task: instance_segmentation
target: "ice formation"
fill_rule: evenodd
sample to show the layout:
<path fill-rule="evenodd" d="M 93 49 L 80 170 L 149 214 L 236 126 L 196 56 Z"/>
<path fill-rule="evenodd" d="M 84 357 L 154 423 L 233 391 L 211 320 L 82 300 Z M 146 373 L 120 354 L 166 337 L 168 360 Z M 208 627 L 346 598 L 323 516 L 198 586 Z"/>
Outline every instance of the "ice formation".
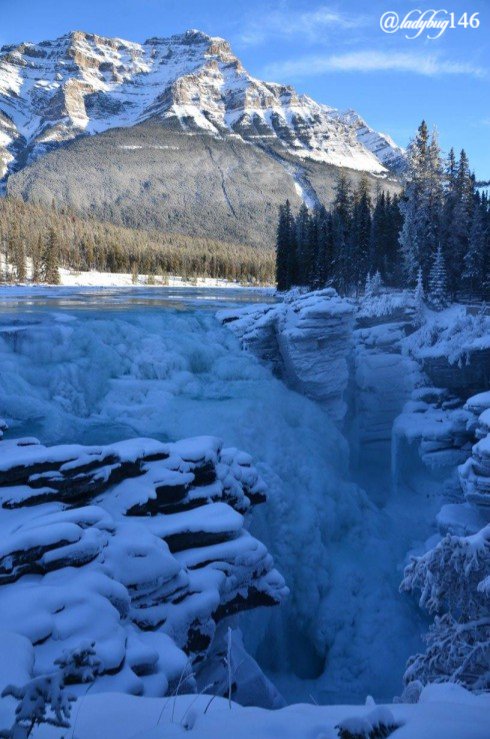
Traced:
<path fill-rule="evenodd" d="M 206 432 L 251 453 L 269 492 L 267 505 L 258 507 L 252 518 L 251 533 L 266 545 L 292 594 L 281 608 L 252 611 L 240 617 L 246 651 L 235 635 L 235 654 L 251 653 L 288 700 L 309 699 L 310 693 L 319 703 L 363 700 L 368 692 L 385 701 L 400 691 L 406 659 L 423 648 L 421 637 L 429 623 L 412 598 L 398 593 L 407 552 L 422 555 L 445 534 L 468 535 L 481 528 L 482 511 L 463 497 L 456 468 L 467 461 L 469 486 L 480 474 L 482 463 L 471 447 L 484 437 L 486 397 L 466 398 L 485 388 L 485 336 L 489 333 L 479 317 L 465 317 L 454 311 L 429 316 L 420 330 L 413 323 L 413 302 L 408 294 L 383 293 L 358 302 L 342 299 L 330 290 L 268 302 L 268 296 L 256 296 L 245 308 L 232 294 L 216 320 L 213 313 L 221 303 L 209 295 L 185 299 L 170 292 L 163 310 L 156 293 L 139 292 L 136 305 L 129 295 L 103 296 L 104 310 L 87 292 L 59 306 L 40 291 L 41 306 L 4 313 L 0 320 L 0 412 L 10 426 L 5 439 L 33 433 L 47 443 L 60 445 L 75 438 L 85 445 L 111 444 L 120 437 L 151 436 L 163 442 Z M 213 681 L 214 667 L 223 657 L 223 631 L 217 630 L 215 657 L 207 661 L 206 675 Z M 474 379 L 464 398 L 455 392 L 463 372 Z M 450 389 L 437 385 L 432 369 L 450 378 Z M 66 293 L 59 289 L 52 296 L 66 302 Z M 391 459 L 396 486 L 391 488 Z"/>

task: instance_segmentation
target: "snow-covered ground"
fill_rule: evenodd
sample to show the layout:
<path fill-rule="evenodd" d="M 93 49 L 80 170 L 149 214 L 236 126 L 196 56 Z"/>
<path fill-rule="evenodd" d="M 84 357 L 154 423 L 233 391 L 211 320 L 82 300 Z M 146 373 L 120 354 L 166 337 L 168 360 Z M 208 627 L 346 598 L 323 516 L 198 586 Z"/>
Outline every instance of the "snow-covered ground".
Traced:
<path fill-rule="evenodd" d="M 68 287 L 135 287 L 139 286 L 156 287 L 230 288 L 236 289 L 244 287 L 251 290 L 251 286 L 243 286 L 239 283 L 222 279 L 205 277 L 198 277 L 194 279 L 186 279 L 177 275 L 171 275 L 164 277 L 157 276 L 139 275 L 135 279 L 131 273 L 121 273 L 103 272 L 95 270 L 85 271 L 78 271 L 61 268 L 59 272 L 60 276 L 60 285 Z"/>
<path fill-rule="evenodd" d="M 66 286 L 73 286 L 84 287 L 88 286 L 103 287 L 130 287 L 140 285 L 151 287 L 152 281 L 148 275 L 139 275 L 134 284 L 132 273 L 116 273 L 100 272 L 95 270 L 78 272 L 61 268 L 60 273 L 61 285 Z M 171 275 L 165 278 L 153 277 L 154 285 L 158 287 L 166 286 L 171 287 L 225 288 L 238 288 L 241 284 L 223 279 L 199 277 L 193 280 Z"/>
<path fill-rule="evenodd" d="M 199 739 L 225 739 L 231 735 L 235 739 L 328 739 L 339 739 L 339 728 L 350 730 L 356 739 L 389 736 L 385 733 L 370 734 L 377 727 L 390 726 L 395 729 L 390 735 L 395 739 L 488 739 L 490 728 L 490 697 L 486 695 L 475 696 L 456 685 L 433 685 L 424 690 L 418 703 L 377 706 L 368 698 L 365 705 L 316 706 L 312 704 L 299 704 L 273 711 L 253 707 L 245 708 L 219 697 L 212 698 L 208 695 L 184 695 L 166 698 L 144 698 L 113 693 L 94 695 L 88 691 L 72 706 L 71 721 L 72 725 L 68 730 L 46 726 L 37 727 L 32 735 L 39 739 L 60 739 L 70 737 L 81 739 L 174 739 L 188 737 Z M 28 670 L 20 668 L 14 677 L 6 667 L 13 648 L 17 650 L 24 646 L 26 666 L 29 661 L 28 645 L 17 644 L 15 637 L 0 650 L 0 683 L 5 682 L 5 672 L 21 685 Z M 0 701 L 0 727 L 11 723 L 15 702 L 8 698 Z"/>

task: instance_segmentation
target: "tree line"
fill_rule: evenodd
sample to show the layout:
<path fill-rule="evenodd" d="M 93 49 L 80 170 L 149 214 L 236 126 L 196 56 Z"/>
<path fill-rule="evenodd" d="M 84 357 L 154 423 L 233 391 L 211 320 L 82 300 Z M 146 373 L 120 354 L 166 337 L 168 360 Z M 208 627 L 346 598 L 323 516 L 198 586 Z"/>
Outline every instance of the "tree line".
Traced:
<path fill-rule="evenodd" d="M 490 296 L 490 204 L 487 194 L 479 192 L 464 149 L 457 160 L 452 149 L 444 163 L 435 131 L 431 136 L 423 121 L 407 152 L 407 167 L 400 195 L 391 195 L 378 188 L 373 197 L 367 178 L 363 178 L 354 190 L 345 174 L 339 174 L 332 206 L 328 210 L 322 206 L 310 212 L 304 204 L 295 215 L 288 201 L 280 207 L 276 243 L 276 283 L 281 292 L 297 285 L 315 289 L 331 284 L 342 294 L 357 294 L 374 280 L 393 287 L 408 287 L 418 284 L 418 289 L 425 291 L 435 307 L 442 307 L 449 301 L 459 297 L 482 300 Z"/>
<path fill-rule="evenodd" d="M 67 207 L 47 206 L 8 197 L 0 198 L 0 283 L 24 282 L 29 278 L 36 282 L 58 284 L 60 267 L 76 271 L 97 270 L 103 272 L 141 274 L 164 279 L 169 275 L 178 275 L 186 279 L 205 277 L 255 284 L 270 284 L 274 278 L 274 253 L 270 250 L 258 250 L 248 245 L 230 243 L 211 239 L 118 226 L 92 218 L 79 216 Z"/>

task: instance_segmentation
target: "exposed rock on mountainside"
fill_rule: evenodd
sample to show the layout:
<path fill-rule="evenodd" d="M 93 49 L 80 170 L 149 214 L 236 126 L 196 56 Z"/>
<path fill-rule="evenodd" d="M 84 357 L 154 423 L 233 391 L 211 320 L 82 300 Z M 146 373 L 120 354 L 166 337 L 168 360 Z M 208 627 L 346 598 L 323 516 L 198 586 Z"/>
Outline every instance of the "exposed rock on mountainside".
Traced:
<path fill-rule="evenodd" d="M 53 41 L 5 47 L 0 51 L 0 174 L 13 194 L 42 199 L 62 198 L 79 208 L 130 223 L 168 227 L 203 234 L 211 232 L 204 222 L 208 210 L 215 214 L 210 228 L 223 219 L 224 236 L 259 243 L 273 211 L 288 196 L 294 202 L 328 201 L 337 167 L 384 178 L 404 167 L 404 152 L 388 137 L 374 131 L 352 110 L 345 114 L 297 93 L 289 86 L 259 81 L 247 72 L 226 41 L 194 30 L 165 39 L 155 38 L 141 44 L 106 38 L 76 31 Z M 41 156 L 85 134 L 99 134 L 110 131 L 112 136 L 92 136 L 81 145 L 60 149 L 57 156 Z M 263 202 L 258 214 L 252 211 Z"/>
<path fill-rule="evenodd" d="M 244 515 L 254 505 L 265 500 L 264 486 L 248 456 L 234 449 L 223 449 L 220 441 L 210 436 L 166 444 L 147 439 L 135 439 L 103 447 L 64 446 L 44 447 L 33 439 L 1 442 L 0 475 L 0 631 L 15 632 L 28 638 L 35 647 L 35 675 L 48 671 L 65 650 L 77 648 L 86 641 L 95 643 L 96 655 L 101 664 L 98 690 L 116 689 L 137 694 L 164 695 L 181 680 L 193 691 L 197 666 L 205 663 L 212 648 L 218 622 L 241 610 L 280 603 L 287 590 L 265 547 L 245 530 Z"/>

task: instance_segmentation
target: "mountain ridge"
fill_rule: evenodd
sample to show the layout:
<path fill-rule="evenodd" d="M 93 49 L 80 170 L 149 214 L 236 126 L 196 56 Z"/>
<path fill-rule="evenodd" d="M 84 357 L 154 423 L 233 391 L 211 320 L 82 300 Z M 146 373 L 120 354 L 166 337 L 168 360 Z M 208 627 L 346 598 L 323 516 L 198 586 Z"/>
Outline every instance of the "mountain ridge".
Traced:
<path fill-rule="evenodd" d="M 51 205 L 52 201 L 118 225 L 212 238 L 258 246 L 273 244 L 278 205 L 289 198 L 293 206 L 328 204 L 333 196 L 339 168 L 347 171 L 353 185 L 366 174 L 374 189 L 381 179 L 385 190 L 398 188 L 397 174 L 404 165 L 404 152 L 386 136 L 373 131 L 355 111 L 341 112 L 299 93 L 291 86 L 259 80 L 248 73 L 226 40 L 193 30 L 165 38 L 153 37 L 142 44 L 75 30 L 55 40 L 4 46 L 0 53 L 0 190 L 19 198 Z"/>
<path fill-rule="evenodd" d="M 223 136 L 236 135 L 248 142 L 258 144 L 273 140 L 294 156 L 383 175 L 400 167 L 404 151 L 384 134 L 376 133 L 354 110 L 343 113 L 297 92 L 292 86 L 259 80 L 248 73 L 226 40 L 194 29 L 169 37 L 152 37 L 142 44 L 74 30 L 55 40 L 4 46 L 0 50 L 0 142 L 3 177 L 31 162 L 51 148 L 83 134 L 94 134 L 118 127 L 129 127 L 153 118 L 177 120 L 184 130 L 197 130 Z"/>

